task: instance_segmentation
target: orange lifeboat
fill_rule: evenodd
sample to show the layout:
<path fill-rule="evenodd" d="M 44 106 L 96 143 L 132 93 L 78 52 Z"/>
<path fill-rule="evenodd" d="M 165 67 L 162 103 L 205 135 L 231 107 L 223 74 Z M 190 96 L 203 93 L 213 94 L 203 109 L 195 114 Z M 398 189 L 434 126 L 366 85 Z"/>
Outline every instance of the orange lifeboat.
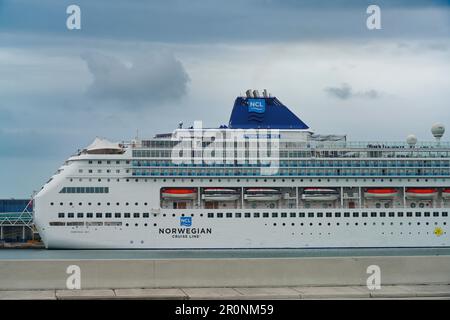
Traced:
<path fill-rule="evenodd" d="M 365 190 L 364 194 L 365 198 L 382 199 L 391 199 L 396 197 L 398 193 L 397 189 L 393 188 L 370 188 Z"/>
<path fill-rule="evenodd" d="M 406 197 L 412 199 L 425 199 L 423 200 L 429 199 L 433 199 L 437 194 L 437 189 L 433 188 L 407 188 L 406 191 Z"/>
<path fill-rule="evenodd" d="M 196 199 L 197 195 L 197 190 L 194 188 L 164 188 L 162 191 L 162 198 L 167 199 Z"/>

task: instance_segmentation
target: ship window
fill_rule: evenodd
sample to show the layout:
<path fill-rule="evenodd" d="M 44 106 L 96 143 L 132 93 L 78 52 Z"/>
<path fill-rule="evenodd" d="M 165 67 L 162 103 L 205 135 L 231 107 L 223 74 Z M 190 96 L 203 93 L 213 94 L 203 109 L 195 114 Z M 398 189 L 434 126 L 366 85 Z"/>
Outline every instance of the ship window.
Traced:
<path fill-rule="evenodd" d="M 131 214 L 130 216 L 130 213 L 124 213 L 124 218 L 130 218 Z"/>
<path fill-rule="evenodd" d="M 263 216 L 264 218 L 268 218 L 269 217 L 269 213 L 267 212 L 263 212 Z"/>
<path fill-rule="evenodd" d="M 227 212 L 226 215 L 227 218 L 232 218 L 232 213 L 231 212 Z"/>
<path fill-rule="evenodd" d="M 91 164 L 92 164 L 92 160 L 89 160 L 88 163 Z"/>
<path fill-rule="evenodd" d="M 331 216 L 332 218 L 332 213 L 331 212 L 327 212 L 326 215 L 326 217 L 330 218 Z"/>
<path fill-rule="evenodd" d="M 366 212 L 362 212 L 362 217 L 368 217 L 368 213 Z"/>
<path fill-rule="evenodd" d="M 313 218 L 314 217 L 314 213 L 313 212 L 309 212 L 308 215 L 309 218 Z"/>
<path fill-rule="evenodd" d="M 386 215 L 386 213 L 384 212 L 380 212 L 380 217 L 385 217 Z"/>
<path fill-rule="evenodd" d="M 277 218 L 278 217 L 278 213 L 276 212 L 272 212 L 272 218 Z"/>
<path fill-rule="evenodd" d="M 430 217 L 430 212 L 425 212 L 424 215 L 426 217 Z"/>
<path fill-rule="evenodd" d="M 371 212 L 371 217 L 377 217 L 377 213 L 375 212 Z"/>
<path fill-rule="evenodd" d="M 350 213 L 348 212 L 344 212 L 344 217 L 350 217 Z"/>
<path fill-rule="evenodd" d="M 421 217 L 421 212 L 416 212 L 415 215 L 417 217 Z"/>
<path fill-rule="evenodd" d="M 341 217 L 341 213 L 340 212 L 336 212 L 335 215 L 336 218 L 340 218 Z"/>
<path fill-rule="evenodd" d="M 223 218 L 223 213 L 217 213 L 217 218 Z"/>
<path fill-rule="evenodd" d="M 246 218 L 250 218 L 251 216 L 249 212 L 245 212 L 247 213 L 244 213 L 244 217 Z"/>
<path fill-rule="evenodd" d="M 93 218 L 93 213 L 87 213 L 86 216 L 88 218 Z"/>
<path fill-rule="evenodd" d="M 74 218 L 74 213 L 68 213 L 68 218 Z"/>
<path fill-rule="evenodd" d="M 102 213 L 98 213 L 97 211 L 96 216 L 96 218 L 102 218 Z"/>
<path fill-rule="evenodd" d="M 214 214 L 212 213 L 208 213 L 208 218 L 213 218 L 214 216 Z"/>
<path fill-rule="evenodd" d="M 439 217 L 439 212 L 433 212 L 433 217 Z"/>
<path fill-rule="evenodd" d="M 243 215 L 239 212 L 237 213 L 235 213 L 235 218 L 241 218 L 242 216 Z"/>
<path fill-rule="evenodd" d="M 117 213 L 117 212 L 114 214 L 115 218 L 121 218 L 121 213 Z"/>
<path fill-rule="evenodd" d="M 100 160 L 99 159 L 98 164 L 102 164 L 102 161 Z"/>
<path fill-rule="evenodd" d="M 49 225 L 52 226 L 64 226 L 65 224 L 65 222 L 50 222 Z"/>
<path fill-rule="evenodd" d="M 296 213 L 295 212 L 291 212 L 290 215 L 291 218 L 295 218 L 296 217 Z"/>
<path fill-rule="evenodd" d="M 449 216 L 448 215 L 448 213 L 446 212 L 442 212 L 442 216 L 445 217 Z"/>
<path fill-rule="evenodd" d="M 58 218 L 64 218 L 65 216 L 65 214 L 63 213 L 58 213 Z"/>
<path fill-rule="evenodd" d="M 412 212 L 407 212 L 407 217 L 412 217 Z"/>
<path fill-rule="evenodd" d="M 83 218 L 84 214 L 80 212 L 78 213 L 77 214 L 77 218 Z"/>
<path fill-rule="evenodd" d="M 149 218 L 149 213 L 148 212 L 144 212 L 143 214 L 143 218 Z"/>
<path fill-rule="evenodd" d="M 287 217 L 287 213 L 286 212 L 282 212 L 281 215 L 282 218 L 286 218 Z"/>
<path fill-rule="evenodd" d="M 259 212 L 255 212 L 253 216 L 255 217 L 253 218 L 259 218 L 260 217 L 260 213 Z"/>
<path fill-rule="evenodd" d="M 380 203 L 376 203 L 375 207 L 376 205 L 376 208 L 380 208 L 381 206 L 381 204 Z"/>
<path fill-rule="evenodd" d="M 140 214 L 138 213 L 134 213 L 133 216 L 135 218 L 139 218 L 140 216 Z"/>
<path fill-rule="evenodd" d="M 359 217 L 359 213 L 358 212 L 354 212 L 353 215 L 353 217 Z"/>
<path fill-rule="evenodd" d="M 111 218 L 112 217 L 112 213 L 105 213 L 105 218 Z"/>
<path fill-rule="evenodd" d="M 394 217 L 395 215 L 395 213 L 393 212 L 389 212 L 389 217 Z"/>
<path fill-rule="evenodd" d="M 403 212 L 399 212 L 397 213 L 398 217 L 403 217 Z"/>

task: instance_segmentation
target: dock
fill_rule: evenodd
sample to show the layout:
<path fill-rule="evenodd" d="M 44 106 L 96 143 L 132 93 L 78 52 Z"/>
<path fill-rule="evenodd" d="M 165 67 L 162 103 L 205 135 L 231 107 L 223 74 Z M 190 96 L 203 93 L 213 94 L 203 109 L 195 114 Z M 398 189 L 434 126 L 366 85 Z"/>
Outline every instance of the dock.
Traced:
<path fill-rule="evenodd" d="M 103 300 L 107 299 L 134 300 L 272 300 L 276 299 L 289 300 L 350 299 L 374 299 L 406 299 L 410 300 L 419 299 L 441 299 L 450 300 L 450 285 L 398 285 L 396 286 L 384 286 L 379 290 L 372 291 L 362 286 L 346 286 L 332 287 L 328 286 L 314 287 L 270 287 L 202 288 L 165 288 L 143 289 L 102 289 L 80 290 L 28 290 L 0 291 L 0 300 Z"/>
<path fill-rule="evenodd" d="M 431 256 L 379 256 L 333 257 L 265 258 L 188 258 L 166 259 L 61 259 L 30 260 L 0 259 L 0 290 L 4 297 L 17 291 L 34 292 L 38 295 L 51 292 L 57 298 L 58 292 L 62 295 L 93 295 L 97 292 L 103 292 L 118 298 L 122 294 L 134 292 L 139 295 L 146 292 L 173 293 L 182 294 L 184 298 L 192 297 L 203 298 L 202 294 L 211 290 L 211 294 L 205 294 L 204 298 L 229 294 L 244 299 L 256 296 L 263 298 L 306 298 L 315 291 L 331 298 L 347 297 L 373 298 L 386 296 L 390 294 L 396 297 L 408 297 L 423 296 L 426 290 L 433 291 L 428 295 L 448 297 L 448 286 L 450 282 L 450 255 Z M 68 270 L 74 266 L 80 269 L 80 290 L 69 290 L 74 293 L 67 294 L 67 280 L 71 274 Z M 381 290 L 367 290 L 367 282 L 370 275 L 369 266 L 379 266 Z"/>

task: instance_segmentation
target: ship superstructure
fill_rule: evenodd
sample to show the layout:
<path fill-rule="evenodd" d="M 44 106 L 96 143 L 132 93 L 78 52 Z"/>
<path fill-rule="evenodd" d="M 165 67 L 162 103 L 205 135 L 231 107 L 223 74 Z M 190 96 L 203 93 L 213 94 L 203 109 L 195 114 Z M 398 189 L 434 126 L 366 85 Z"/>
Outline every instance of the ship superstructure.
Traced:
<path fill-rule="evenodd" d="M 47 248 L 167 249 L 220 248 L 395 247 L 449 247 L 448 228 L 450 205 L 450 144 L 440 140 L 444 133 L 443 125 L 434 125 L 432 131 L 436 141 L 420 142 L 411 134 L 405 142 L 352 142 L 342 135 L 321 135 L 314 132 L 279 100 L 265 92 L 249 91 L 236 99 L 228 125 L 217 128 L 203 128 L 198 122 L 191 128 L 178 127 L 173 133 L 156 135 L 153 139 L 116 143 L 97 138 L 91 145 L 69 158 L 34 198 L 35 211 L 34 221 Z"/>

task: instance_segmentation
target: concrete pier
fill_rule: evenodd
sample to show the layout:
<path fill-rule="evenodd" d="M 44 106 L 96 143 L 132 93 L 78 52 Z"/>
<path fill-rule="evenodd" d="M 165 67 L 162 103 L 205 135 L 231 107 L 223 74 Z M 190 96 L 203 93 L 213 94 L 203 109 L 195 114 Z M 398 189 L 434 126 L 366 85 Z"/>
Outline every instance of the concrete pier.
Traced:
<path fill-rule="evenodd" d="M 372 265 L 380 266 L 382 286 L 399 285 L 450 285 L 450 256 L 372 256 L 370 257 L 345 257 L 257 258 L 187 259 L 85 260 L 0 260 L 0 290 L 66 289 L 66 282 L 70 274 L 66 273 L 68 266 L 75 265 L 80 268 L 81 289 L 125 289 L 148 288 L 232 288 L 275 287 L 346 286 L 365 286 L 368 277 L 367 268 Z"/>
<path fill-rule="evenodd" d="M 369 291 L 366 287 L 358 286 L 326 287 L 293 287 L 231 288 L 184 288 L 140 289 L 110 289 L 64 290 L 28 290 L 0 291 L 0 300 L 96 300 L 113 299 L 180 300 L 255 300 L 270 300 L 279 299 L 288 300 L 311 299 L 406 299 L 441 299 L 450 300 L 450 285 L 415 285 L 411 286 L 400 285 L 396 286 L 385 286 L 378 290 Z"/>

